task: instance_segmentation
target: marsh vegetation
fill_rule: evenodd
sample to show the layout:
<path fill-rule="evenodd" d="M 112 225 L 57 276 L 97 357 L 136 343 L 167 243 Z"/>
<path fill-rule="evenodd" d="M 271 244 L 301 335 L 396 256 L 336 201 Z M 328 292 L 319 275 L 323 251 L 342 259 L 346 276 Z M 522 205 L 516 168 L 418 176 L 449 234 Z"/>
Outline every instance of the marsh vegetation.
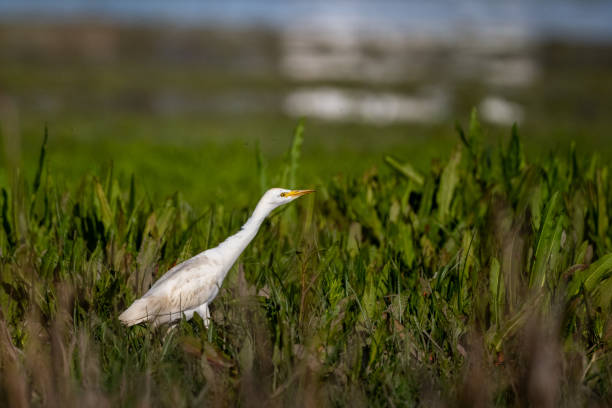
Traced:
<path fill-rule="evenodd" d="M 244 222 L 257 199 L 246 205 L 226 198 L 208 206 L 186 201 L 179 192 L 160 200 L 150 198 L 135 177 L 118 177 L 111 166 L 106 173 L 88 173 L 77 184 L 57 177 L 47 164 L 53 156 L 53 138 L 45 138 L 32 176 L 15 170 L 9 185 L 2 188 L 0 242 L 0 357 L 2 405 L 77 406 L 191 406 L 199 404 L 261 406 L 413 405 L 516 406 L 607 406 L 611 403 L 612 279 L 611 182 L 606 164 L 572 145 L 566 152 L 527 159 L 516 126 L 501 146 L 488 144 L 474 112 L 466 129 L 458 128 L 455 148 L 422 171 L 400 157 L 386 156 L 377 166 L 358 175 L 338 176 L 312 186 L 301 174 L 302 126 L 298 126 L 278 171 L 271 172 L 261 151 L 255 151 L 250 172 L 259 192 L 274 184 L 316 187 L 318 193 L 271 217 L 234 267 L 212 307 L 212 324 L 207 330 L 199 318 L 180 322 L 175 328 L 123 327 L 116 316 L 171 266 L 221 241 Z"/>

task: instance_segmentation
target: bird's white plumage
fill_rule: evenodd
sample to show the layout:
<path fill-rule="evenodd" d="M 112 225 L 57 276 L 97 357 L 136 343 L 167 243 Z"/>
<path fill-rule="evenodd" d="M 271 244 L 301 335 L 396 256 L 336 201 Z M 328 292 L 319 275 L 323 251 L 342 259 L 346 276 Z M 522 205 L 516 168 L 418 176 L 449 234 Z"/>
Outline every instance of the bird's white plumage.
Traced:
<path fill-rule="evenodd" d="M 267 191 L 260 200 L 251 216 L 238 232 L 228 238 L 216 247 L 207 250 L 177 265 L 164 274 L 146 293 L 119 316 L 120 321 L 129 326 L 147 321 L 155 325 L 171 322 L 180 319 L 183 315 L 189 320 L 196 311 L 201 316 L 207 326 L 209 321 L 208 305 L 217 295 L 226 275 L 241 253 L 255 236 L 262 222 L 273 209 L 279 206 L 290 202 L 313 190 L 292 190 L 275 188 Z"/>

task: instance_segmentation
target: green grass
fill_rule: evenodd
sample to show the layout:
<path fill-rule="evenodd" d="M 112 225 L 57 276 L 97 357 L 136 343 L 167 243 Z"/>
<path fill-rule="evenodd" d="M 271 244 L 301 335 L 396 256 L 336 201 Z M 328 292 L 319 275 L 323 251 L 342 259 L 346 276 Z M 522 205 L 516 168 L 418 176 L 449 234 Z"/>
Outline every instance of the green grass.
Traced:
<path fill-rule="evenodd" d="M 253 115 L 238 116 L 233 119 L 227 116 L 213 117 L 156 117 L 149 114 L 136 115 L 128 113 L 113 115 L 62 116 L 48 120 L 38 117 L 25 116 L 20 135 L 4 135 L 8 139 L 13 138 L 21 148 L 18 153 L 9 153 L 5 143 L 2 147 L 6 164 L 15 160 L 28 178 L 34 176 L 42 128 L 47 124 L 50 130 L 48 168 L 55 177 L 63 181 L 77 182 L 83 174 L 105 174 L 111 165 L 116 176 L 125 184 L 134 173 L 139 187 L 154 200 L 162 200 L 178 190 L 191 205 L 204 205 L 220 201 L 241 206 L 251 205 L 260 189 L 252 174 L 256 166 L 256 149 L 260 149 L 271 174 L 282 171 L 287 147 L 291 142 L 291 131 L 296 121 L 285 117 Z M 415 165 L 422 169 L 428 168 L 430 158 L 447 154 L 454 139 L 452 123 L 436 127 L 396 125 L 381 128 L 356 124 L 328 123 L 308 120 L 300 170 L 301 181 L 316 184 L 340 174 L 357 176 L 367 169 L 380 164 L 385 153 L 392 150 L 402 157 L 415 157 Z M 10 166 L 0 166 L 0 183 L 6 185 L 11 181 Z M 372 143 L 373 133 L 377 143 Z"/>
<path fill-rule="evenodd" d="M 53 406 L 108 405 L 117 406 L 270 405 L 431 406 L 438 403 L 468 406 L 605 406 L 612 403 L 612 317 L 612 230 L 609 218 L 612 208 L 608 168 L 594 157 L 585 158 L 572 147 L 568 153 L 526 157 L 516 129 L 503 147 L 488 144 L 474 114 L 467 131 L 459 130 L 458 143 L 449 156 L 424 167 L 389 156 L 362 174 L 320 178 L 316 185 L 305 183 L 301 132 L 296 132 L 286 157 L 267 164 L 265 153 L 248 153 L 251 161 L 238 165 L 249 170 L 250 187 L 234 201 L 229 193 L 210 205 L 185 201 L 179 182 L 176 193 L 164 199 L 147 193 L 148 173 L 118 176 L 115 168 L 90 173 L 75 185 L 48 168 L 56 153 L 41 149 L 38 171 L 14 174 L 2 193 L 0 317 L 0 405 L 16 406 L 23 402 Z M 295 187 L 316 187 L 318 192 L 272 215 L 234 267 L 212 307 L 213 324 L 206 330 L 198 317 L 175 328 L 122 327 L 116 316 L 171 266 L 221 241 L 240 227 L 263 189 L 296 181 Z M 221 170 L 233 166 L 219 157 Z"/>

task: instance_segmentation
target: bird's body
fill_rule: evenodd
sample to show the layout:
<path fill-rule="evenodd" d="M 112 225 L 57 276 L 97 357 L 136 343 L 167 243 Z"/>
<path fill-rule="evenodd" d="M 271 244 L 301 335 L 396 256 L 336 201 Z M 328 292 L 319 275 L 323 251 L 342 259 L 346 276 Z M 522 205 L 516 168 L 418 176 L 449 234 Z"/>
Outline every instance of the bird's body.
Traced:
<path fill-rule="evenodd" d="M 180 319 L 184 314 L 187 319 L 191 319 L 194 312 L 198 313 L 208 326 L 210 316 L 208 309 L 208 305 L 216 296 L 227 274 L 239 256 L 255 236 L 261 224 L 267 216 L 274 208 L 292 201 L 302 195 L 312 192 L 312 190 L 299 190 L 271 189 L 266 192 L 259 202 L 250 218 L 242 227 L 239 232 L 231 236 L 216 247 L 207 250 L 177 265 L 164 274 L 141 298 L 133 302 L 131 306 L 120 315 L 119 319 L 128 326 L 148 321 L 155 325 L 171 322 Z"/>

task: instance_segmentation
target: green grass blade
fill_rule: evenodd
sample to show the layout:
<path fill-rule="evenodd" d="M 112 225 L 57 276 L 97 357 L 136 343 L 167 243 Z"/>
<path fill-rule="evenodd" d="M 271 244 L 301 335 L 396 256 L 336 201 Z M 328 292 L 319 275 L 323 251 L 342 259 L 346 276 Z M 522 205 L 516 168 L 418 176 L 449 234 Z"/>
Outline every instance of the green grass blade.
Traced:
<path fill-rule="evenodd" d="M 579 294 L 580 288 L 583 287 L 588 292 L 592 291 L 596 286 L 612 272 L 612 253 L 609 253 L 591 264 L 587 269 L 577 272 L 574 276 L 567 288 L 567 296 L 571 298 Z"/>
<path fill-rule="evenodd" d="M 100 206 L 101 218 L 107 231 L 112 227 L 113 222 L 113 218 L 110 206 L 108 202 L 107 197 L 102 186 L 97 178 L 94 178 L 94 185 L 95 193 L 97 197 Z"/>
<path fill-rule="evenodd" d="M 303 141 L 304 137 L 303 135 L 304 131 L 304 127 L 303 122 L 300 121 L 295 129 L 293 137 L 292 145 L 289 154 L 289 188 L 298 188 L 297 183 L 297 174 Z"/>
<path fill-rule="evenodd" d="M 45 159 L 48 140 L 48 128 L 45 123 L 44 132 L 44 136 L 43 141 L 41 145 L 38 163 L 38 165 L 33 183 L 33 194 L 36 194 L 40 186 L 42 174 L 44 166 Z"/>
<path fill-rule="evenodd" d="M 417 171 L 407 162 L 401 164 L 398 160 L 391 156 L 385 156 L 384 160 L 389 166 L 408 179 L 414 181 L 418 186 L 422 186 L 424 182 L 424 177 Z"/>
<path fill-rule="evenodd" d="M 461 159 L 461 149 L 459 144 L 452 153 L 450 158 L 442 173 L 439 188 L 436 198 L 438 206 L 438 213 L 439 221 L 443 223 L 446 221 L 450 211 L 451 202 L 456 188 L 459 181 L 459 166 Z"/>
<path fill-rule="evenodd" d="M 559 193 L 555 192 L 552 196 L 549 201 L 542 221 L 535 251 L 535 257 L 530 277 L 530 286 L 534 288 L 542 288 L 546 282 L 547 272 L 555 268 L 557 257 L 561 244 L 562 226 L 560 218 L 558 215 L 560 198 Z"/>
<path fill-rule="evenodd" d="M 491 262 L 489 276 L 489 290 L 491 294 L 491 311 L 495 324 L 499 326 L 504 303 L 505 295 L 504 290 L 503 277 L 501 274 L 501 266 L 497 258 L 493 258 Z"/>

